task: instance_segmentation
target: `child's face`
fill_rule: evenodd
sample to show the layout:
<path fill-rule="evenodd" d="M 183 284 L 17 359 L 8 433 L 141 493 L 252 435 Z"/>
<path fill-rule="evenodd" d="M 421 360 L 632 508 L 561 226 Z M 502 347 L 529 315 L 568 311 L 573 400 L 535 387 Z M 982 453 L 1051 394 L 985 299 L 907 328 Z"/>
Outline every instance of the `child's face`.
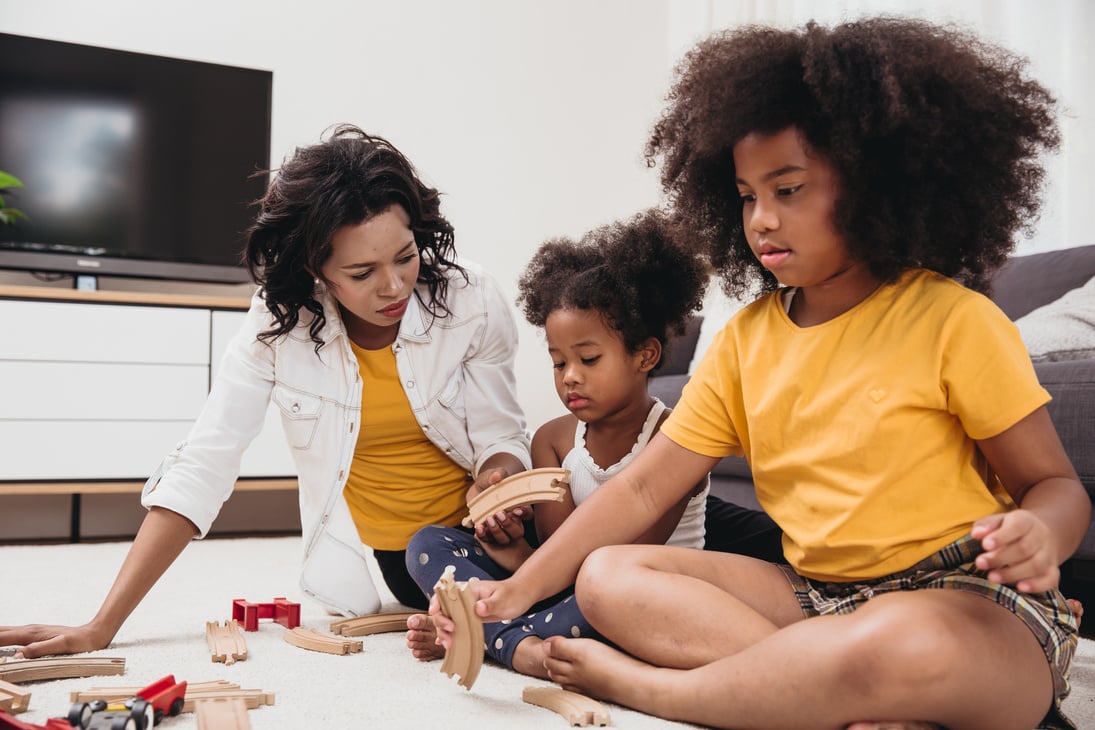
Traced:
<path fill-rule="evenodd" d="M 554 366 L 554 377 L 557 393 L 568 410 L 587 423 L 600 420 L 631 406 L 646 407 L 646 389 L 647 373 L 653 364 L 648 364 L 649 353 L 644 357 L 644 351 L 628 353 L 620 333 L 607 325 L 598 311 L 574 309 L 559 309 L 550 313 L 545 323 L 548 351 Z"/>
<path fill-rule="evenodd" d="M 783 285 L 805 287 L 826 283 L 861 265 L 850 259 L 845 242 L 834 226 L 833 213 L 839 187 L 836 173 L 829 163 L 806 149 L 796 129 L 790 128 L 771 135 L 750 134 L 733 147 L 733 156 L 746 238 L 755 256 Z"/>

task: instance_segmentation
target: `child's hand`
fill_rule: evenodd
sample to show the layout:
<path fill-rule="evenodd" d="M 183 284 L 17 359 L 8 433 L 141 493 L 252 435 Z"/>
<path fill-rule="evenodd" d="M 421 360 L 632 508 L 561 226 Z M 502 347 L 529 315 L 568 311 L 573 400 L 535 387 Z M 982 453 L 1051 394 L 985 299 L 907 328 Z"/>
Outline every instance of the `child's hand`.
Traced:
<path fill-rule="evenodd" d="M 509 512 L 500 511 L 488 516 L 485 522 L 475 528 L 475 537 L 485 546 L 493 546 L 504 547 L 518 541 L 524 542 L 525 528 L 524 519 L 531 510 L 522 507 L 518 507 Z"/>
<path fill-rule="evenodd" d="M 975 522 L 970 536 L 981 541 L 984 552 L 976 558 L 975 565 L 986 572 L 989 580 L 1003 584 L 1013 585 L 1019 592 L 1030 593 L 1043 592 L 1057 587 L 1060 575 L 1056 543 L 1047 525 L 1030 511 L 1019 509 L 1011 512 L 989 516 Z"/>
<path fill-rule="evenodd" d="M 474 482 L 468 490 L 466 494 L 466 501 L 470 502 L 489 487 L 501 481 L 511 475 L 507 469 L 498 467 L 500 468 L 483 469 L 476 478 Z"/>

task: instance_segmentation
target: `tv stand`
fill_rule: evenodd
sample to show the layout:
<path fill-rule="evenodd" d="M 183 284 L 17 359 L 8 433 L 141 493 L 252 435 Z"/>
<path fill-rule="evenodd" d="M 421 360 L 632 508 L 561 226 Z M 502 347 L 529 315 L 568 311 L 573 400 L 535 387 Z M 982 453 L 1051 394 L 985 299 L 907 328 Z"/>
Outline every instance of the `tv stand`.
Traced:
<path fill-rule="evenodd" d="M 84 495 L 99 500 L 97 495 L 135 493 L 168 452 L 184 438 L 204 403 L 224 350 L 242 323 L 250 301 L 245 297 L 70 289 L 24 286 L 0 286 L 0 319 L 5 322 L 6 346 L 0 354 L 0 442 L 6 446 L 0 464 L 0 534 L 3 540 L 19 539 L 80 538 L 78 524 L 57 534 L 19 534 L 33 531 L 19 522 L 16 506 L 32 496 Z M 295 489 L 295 469 L 282 432 L 278 408 L 271 404 L 265 428 L 244 454 L 240 477 L 265 493 Z M 72 499 L 73 515 L 79 519 L 80 497 Z"/>

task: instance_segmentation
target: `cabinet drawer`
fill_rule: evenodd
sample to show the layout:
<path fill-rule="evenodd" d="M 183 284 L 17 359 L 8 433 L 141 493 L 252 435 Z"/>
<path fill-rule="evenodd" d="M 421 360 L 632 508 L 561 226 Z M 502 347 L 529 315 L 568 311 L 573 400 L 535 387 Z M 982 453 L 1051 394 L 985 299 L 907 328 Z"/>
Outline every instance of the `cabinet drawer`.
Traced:
<path fill-rule="evenodd" d="M 202 309 L 9 300 L 0 302 L 0 360 L 25 360 L 197 364 L 208 365 L 210 341 L 210 311 Z"/>
<path fill-rule="evenodd" d="M 48 480 L 143 479 L 153 472 L 166 454 L 187 435 L 191 424 L 185 421 L 125 422 L 35 421 L 0 421 L 0 479 L 13 481 Z"/>
<path fill-rule="evenodd" d="M 207 395 L 208 383 L 208 367 L 204 365 L 166 365 L 0 361 L 0 417 L 9 420 L 192 420 L 196 418 Z"/>

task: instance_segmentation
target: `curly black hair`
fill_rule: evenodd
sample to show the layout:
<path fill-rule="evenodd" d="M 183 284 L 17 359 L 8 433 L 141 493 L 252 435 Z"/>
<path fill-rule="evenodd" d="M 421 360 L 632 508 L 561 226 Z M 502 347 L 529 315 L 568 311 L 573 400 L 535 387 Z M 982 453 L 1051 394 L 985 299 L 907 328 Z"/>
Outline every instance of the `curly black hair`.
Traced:
<path fill-rule="evenodd" d="M 466 273 L 455 261 L 453 228 L 440 211 L 440 192 L 424 184 L 407 158 L 384 138 L 368 134 L 352 124 L 336 126 L 329 138 L 321 143 L 296 149 L 295 154 L 281 165 L 263 197 L 256 202 L 260 211 L 247 232 L 244 259 L 255 282 L 261 286 L 263 297 L 277 324 L 258 336 L 267 341 L 291 331 L 300 322 L 301 308 L 313 314 L 308 330 L 318 350 L 323 343 L 319 334 L 325 324 L 323 309 L 316 297 L 314 277 L 322 277 L 322 266 L 332 252 L 332 237 L 339 228 L 361 223 L 397 204 L 407 212 L 421 260 L 418 282 L 427 284 L 430 302 L 422 302 L 435 318 L 450 314 L 445 302 L 449 271 L 456 270 L 467 279 Z"/>
<path fill-rule="evenodd" d="M 658 339 L 664 350 L 656 369 L 664 362 L 670 335 L 683 333 L 690 315 L 700 308 L 708 279 L 707 270 L 700 256 L 677 245 L 674 233 L 665 215 L 653 209 L 626 220 L 596 228 L 576 242 L 567 238 L 554 238 L 541 245 L 520 278 L 517 302 L 531 325 L 543 327 L 552 312 L 561 309 L 598 311 L 608 325 L 619 332 L 628 351 L 634 353 L 650 338 Z"/>
<path fill-rule="evenodd" d="M 753 26 L 716 33 L 693 48 L 679 64 L 666 108 L 647 142 L 646 157 L 650 167 L 662 160 L 661 180 L 680 223 L 707 255 L 730 297 L 777 288 L 775 277 L 757 262 L 746 242 L 732 154 L 733 145 L 751 133 L 768 134 L 796 128 L 807 147 L 834 166 L 841 184 L 833 220 L 854 258 L 865 262 L 877 279 L 891 281 L 910 267 L 926 267 L 987 293 L 992 272 L 1005 261 L 1017 230 L 1029 230 L 1039 210 L 1044 172 L 1039 156 L 1060 146 L 1054 99 L 1046 88 L 1025 76 L 1026 60 L 984 42 L 955 26 L 882 16 L 826 28 L 811 22 L 799 31 Z"/>

